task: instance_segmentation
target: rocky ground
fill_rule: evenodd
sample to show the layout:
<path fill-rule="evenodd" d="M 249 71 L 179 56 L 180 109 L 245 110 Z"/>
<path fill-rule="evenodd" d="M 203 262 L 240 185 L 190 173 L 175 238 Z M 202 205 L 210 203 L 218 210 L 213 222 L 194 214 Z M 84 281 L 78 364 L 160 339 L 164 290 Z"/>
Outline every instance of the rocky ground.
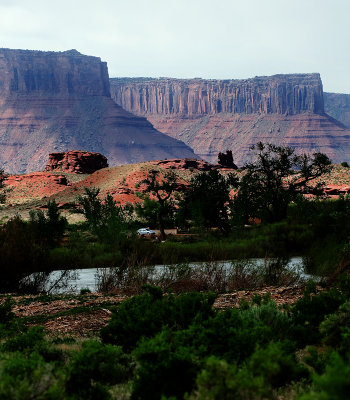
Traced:
<path fill-rule="evenodd" d="M 61 335 L 67 335 L 77 337 L 85 337 L 96 336 L 101 328 L 107 324 L 111 316 L 113 308 L 127 298 L 127 296 L 114 294 L 110 295 L 106 295 L 98 293 L 89 293 L 82 295 L 63 295 L 11 296 L 13 303 L 13 312 L 29 326 L 38 325 L 43 325 L 47 333 L 52 336 Z M 242 290 L 218 295 L 214 305 L 215 308 L 220 309 L 239 307 L 242 301 L 251 301 L 253 296 L 259 295 L 262 299 L 268 296 L 279 306 L 290 305 L 295 303 L 302 295 L 303 287 L 289 286 L 291 287 L 267 287 L 257 290 Z M 0 299 L 0 303 L 4 303 L 8 296 L 3 294 Z"/>

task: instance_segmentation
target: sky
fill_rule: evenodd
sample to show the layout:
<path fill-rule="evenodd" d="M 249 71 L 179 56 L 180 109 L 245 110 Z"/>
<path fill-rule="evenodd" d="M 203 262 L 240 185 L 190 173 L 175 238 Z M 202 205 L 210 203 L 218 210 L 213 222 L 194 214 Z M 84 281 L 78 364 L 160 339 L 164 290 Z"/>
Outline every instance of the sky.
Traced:
<path fill-rule="evenodd" d="M 75 49 L 84 54 L 96 56 L 107 62 L 110 77 L 159 77 L 225 79 L 239 79 L 283 73 L 320 73 L 325 91 L 350 94 L 350 0 L 149 0 L 0 0 L 0 47 L 23 49 L 59 51 Z"/>

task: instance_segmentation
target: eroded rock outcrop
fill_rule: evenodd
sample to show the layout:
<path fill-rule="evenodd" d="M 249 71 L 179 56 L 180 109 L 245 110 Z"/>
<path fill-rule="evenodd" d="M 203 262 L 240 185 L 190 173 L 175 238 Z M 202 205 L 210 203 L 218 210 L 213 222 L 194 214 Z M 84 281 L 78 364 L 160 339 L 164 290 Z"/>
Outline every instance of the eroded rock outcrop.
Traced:
<path fill-rule="evenodd" d="M 21 50 L 0 49 L 0 166 L 10 173 L 19 173 L 41 170 L 46 166 L 47 154 L 54 152 L 63 152 L 78 148 L 84 151 L 92 151 L 107 155 L 110 165 L 117 165 L 164 158 L 195 157 L 193 151 L 183 143 L 159 132 L 144 118 L 136 117 L 115 104 L 110 97 L 109 80 L 107 66 L 100 58 L 83 55 L 74 50 L 63 52 L 48 52 Z"/>
<path fill-rule="evenodd" d="M 232 150 L 234 162 L 240 166 L 251 159 L 250 147 L 260 141 L 295 147 L 299 152 L 312 153 L 320 151 L 325 153 L 335 162 L 350 161 L 350 131 L 337 121 L 325 114 L 324 107 L 322 83 L 319 74 L 291 74 L 240 80 L 208 80 L 196 79 L 188 80 L 161 78 L 157 79 L 141 78 L 121 78 L 111 79 L 111 94 L 116 103 L 139 116 L 144 116 L 160 131 L 185 142 L 202 158 L 215 164 L 219 152 Z"/>
<path fill-rule="evenodd" d="M 45 168 L 46 172 L 56 171 L 60 171 L 64 172 L 82 174 L 91 174 L 96 171 L 100 169 L 108 167 L 107 158 L 101 154 L 97 153 L 90 152 L 76 151 L 71 151 L 67 152 L 50 153 L 48 163 Z"/>

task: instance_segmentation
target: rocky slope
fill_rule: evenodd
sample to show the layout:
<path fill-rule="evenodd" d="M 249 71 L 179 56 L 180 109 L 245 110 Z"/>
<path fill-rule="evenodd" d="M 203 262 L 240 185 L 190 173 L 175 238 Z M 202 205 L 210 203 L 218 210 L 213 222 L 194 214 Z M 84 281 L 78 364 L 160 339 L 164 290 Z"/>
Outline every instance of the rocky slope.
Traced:
<path fill-rule="evenodd" d="M 328 114 L 342 123 L 347 127 L 350 128 L 350 94 L 346 94 L 330 93 L 324 92 L 324 105 L 326 113 Z"/>
<path fill-rule="evenodd" d="M 207 80 L 197 79 L 187 80 L 164 78 L 155 79 L 149 78 L 111 78 L 111 94 L 116 103 L 136 115 L 145 116 L 158 130 L 183 141 L 194 149 L 197 154 L 208 161 L 216 162 L 218 151 L 232 150 L 235 162 L 241 165 L 249 160 L 249 148 L 259 141 L 293 146 L 302 152 L 312 153 L 320 150 L 330 156 L 334 162 L 350 161 L 350 132 L 341 124 L 325 114 L 322 84 L 319 74 L 293 74 L 267 77 L 257 77 L 245 80 Z"/>
<path fill-rule="evenodd" d="M 44 169 L 48 153 L 67 151 L 73 149 L 98 152 L 107 155 L 110 165 L 117 165 L 154 159 L 169 158 L 195 157 L 193 151 L 181 142 L 159 132 L 144 118 L 139 118 L 127 112 L 113 102 L 110 97 L 109 81 L 107 65 L 98 58 L 82 55 L 74 50 L 63 52 L 47 52 L 20 50 L 0 49 L 0 166 L 10 173 L 21 173 Z"/>

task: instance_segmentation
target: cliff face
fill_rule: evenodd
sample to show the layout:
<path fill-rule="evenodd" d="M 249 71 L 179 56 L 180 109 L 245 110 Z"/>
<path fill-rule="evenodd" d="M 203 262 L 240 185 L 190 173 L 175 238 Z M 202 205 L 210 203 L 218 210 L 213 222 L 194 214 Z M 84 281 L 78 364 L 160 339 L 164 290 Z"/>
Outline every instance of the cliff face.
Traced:
<path fill-rule="evenodd" d="M 279 75 L 242 80 L 206 80 L 198 79 L 186 80 L 162 78 L 158 79 L 142 78 L 111 78 L 111 94 L 116 103 L 139 116 L 145 116 L 156 129 L 173 137 L 180 139 L 193 148 L 197 155 L 215 164 L 219 152 L 224 152 L 229 149 L 233 151 L 234 161 L 240 165 L 249 161 L 249 148 L 260 141 L 295 147 L 301 152 L 311 153 L 321 151 L 329 155 L 334 162 L 350 161 L 350 132 L 341 124 L 324 113 L 324 105 L 322 84 L 319 74 L 294 74 L 290 75 Z"/>
<path fill-rule="evenodd" d="M 172 158 L 195 157 L 193 151 L 181 142 L 159 132 L 144 118 L 140 118 L 127 112 L 113 102 L 110 97 L 109 80 L 106 63 L 101 62 L 100 58 L 82 55 L 74 50 L 59 53 L 21 50 L 0 49 L 0 167 L 11 173 L 20 173 L 41 170 L 45 167 L 48 153 L 63 152 L 73 149 L 97 152 L 107 155 L 110 165 L 117 165 L 164 158 Z"/>
<path fill-rule="evenodd" d="M 326 93 L 325 91 L 324 96 L 324 100 L 325 110 L 327 114 L 344 124 L 346 127 L 350 128 L 350 94 Z"/>
<path fill-rule="evenodd" d="M 307 111 L 315 113 L 324 113 L 322 84 L 319 74 L 296 74 L 294 75 L 277 75 L 269 77 L 257 77 L 245 80 L 204 80 L 200 79 L 186 80 L 162 78 L 158 79 L 138 78 L 133 79 L 123 78 L 111 78 L 112 96 L 115 101 L 124 108 L 139 115 L 156 114 L 168 115 L 179 114 L 191 116 L 196 115 L 226 113 L 241 113 L 250 114 L 259 113 L 296 114 Z"/>

